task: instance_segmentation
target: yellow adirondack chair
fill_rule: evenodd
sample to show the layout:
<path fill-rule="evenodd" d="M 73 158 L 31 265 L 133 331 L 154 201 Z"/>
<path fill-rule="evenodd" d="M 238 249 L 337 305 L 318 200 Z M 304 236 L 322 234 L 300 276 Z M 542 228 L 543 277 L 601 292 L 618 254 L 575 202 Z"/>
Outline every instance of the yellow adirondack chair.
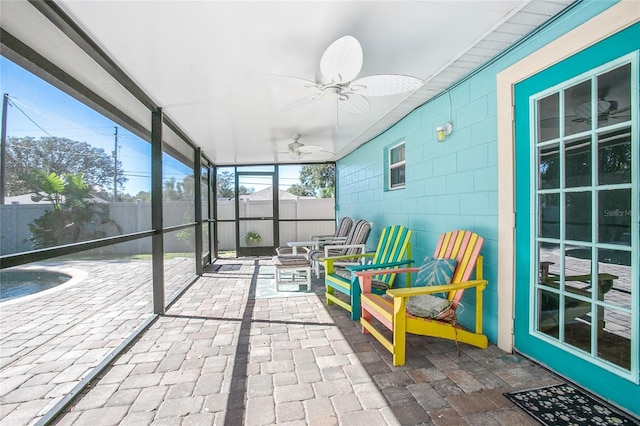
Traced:
<path fill-rule="evenodd" d="M 325 269 L 325 280 L 327 304 L 337 304 L 352 314 L 350 318 L 357 321 L 360 317 L 360 287 L 354 272 L 373 269 L 390 268 L 398 268 L 404 265 L 409 265 L 413 262 L 410 258 L 411 254 L 410 238 L 412 231 L 402 225 L 395 225 L 384 228 L 375 253 L 365 253 L 352 255 L 322 258 Z M 392 272 L 379 276 L 371 276 L 374 287 L 371 292 L 382 294 L 393 285 L 396 274 Z M 356 265 L 341 267 L 335 265 L 339 262 L 343 262 L 349 259 L 371 259 L 370 263 L 362 265 Z M 336 296 L 335 290 L 347 295 L 347 301 Z M 410 275 L 407 273 L 407 286 L 410 286 Z"/>
<path fill-rule="evenodd" d="M 417 273 L 420 268 L 404 268 L 385 271 L 376 270 L 354 272 L 358 277 L 362 291 L 361 298 L 362 315 L 360 319 L 363 333 L 371 333 L 392 355 L 394 367 L 405 364 L 406 333 L 443 338 L 462 342 L 485 349 L 488 344 L 487 338 L 482 332 L 482 292 L 488 282 L 482 278 L 482 257 L 479 253 L 484 240 L 476 234 L 468 231 L 452 231 L 441 235 L 433 258 L 442 259 L 456 259 L 457 261 L 450 284 L 386 290 L 387 298 L 372 292 L 372 277 L 390 273 Z M 418 317 L 407 312 L 406 306 L 409 296 L 443 293 L 447 293 L 447 298 L 451 304 L 449 309 L 434 318 Z M 476 301 L 475 332 L 461 328 L 456 321 L 455 313 L 463 293 L 466 288 L 476 288 Z M 391 341 L 372 324 L 372 317 L 376 318 L 381 325 L 391 331 Z M 474 268 L 476 275 L 475 280 L 469 280 Z"/>

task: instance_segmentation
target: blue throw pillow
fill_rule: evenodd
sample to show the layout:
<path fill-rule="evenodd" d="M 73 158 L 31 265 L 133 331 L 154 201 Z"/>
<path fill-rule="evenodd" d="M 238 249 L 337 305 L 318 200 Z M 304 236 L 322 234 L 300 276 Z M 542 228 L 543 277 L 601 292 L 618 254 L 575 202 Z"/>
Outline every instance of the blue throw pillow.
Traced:
<path fill-rule="evenodd" d="M 424 260 L 417 275 L 415 285 L 417 287 L 425 286 L 450 284 L 457 264 L 457 259 L 440 259 L 427 256 Z"/>

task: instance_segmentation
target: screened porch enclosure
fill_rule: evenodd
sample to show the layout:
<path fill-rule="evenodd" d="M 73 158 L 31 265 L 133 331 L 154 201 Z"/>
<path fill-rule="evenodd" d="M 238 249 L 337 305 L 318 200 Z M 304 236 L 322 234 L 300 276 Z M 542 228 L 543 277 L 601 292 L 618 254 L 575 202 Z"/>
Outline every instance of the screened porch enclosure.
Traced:
<path fill-rule="evenodd" d="M 105 116 L 91 103 L 82 103 L 2 55 L 3 89 L 10 93 L 5 98 L 2 161 L 3 166 L 0 251 L 2 271 L 37 274 L 55 272 L 71 279 L 41 292 L 30 282 L 21 283 L 11 299 L 1 300 L 0 376 L 12 377 L 17 370 L 25 371 L 25 381 L 3 381 L 4 398 L 19 405 L 29 417 L 46 423 L 74 397 L 142 332 L 176 302 L 219 256 L 272 256 L 278 244 L 333 233 L 335 226 L 335 168 L 333 164 L 266 165 L 217 167 L 158 110 L 150 112 L 151 133 L 127 126 L 126 120 Z M 45 380 L 39 399 L 46 407 L 21 401 L 20 395 L 37 380 Z M 18 80 L 26 82 L 28 86 L 47 96 L 30 97 Z M 309 179 L 319 172 L 326 180 Z"/>

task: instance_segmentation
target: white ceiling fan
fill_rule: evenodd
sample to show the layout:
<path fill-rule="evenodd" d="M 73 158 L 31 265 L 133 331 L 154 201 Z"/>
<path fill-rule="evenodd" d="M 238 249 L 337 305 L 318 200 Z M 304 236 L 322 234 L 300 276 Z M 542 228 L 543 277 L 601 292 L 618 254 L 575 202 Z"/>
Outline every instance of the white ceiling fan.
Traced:
<path fill-rule="evenodd" d="M 352 36 L 344 36 L 334 41 L 324 52 L 320 61 L 320 68 L 315 77 L 314 81 L 289 76 L 262 74 L 256 76 L 276 84 L 292 87 L 303 87 L 312 89 L 314 93 L 294 100 L 284 105 L 280 111 L 288 111 L 314 102 L 330 94 L 336 95 L 336 104 L 340 110 L 354 114 L 366 114 L 369 110 L 369 102 L 366 96 L 386 96 L 414 91 L 420 87 L 424 82 L 419 78 L 403 75 L 379 74 L 356 79 L 361 70 L 363 62 L 363 52 L 360 44 L 357 39 Z"/>
<path fill-rule="evenodd" d="M 631 116 L 631 106 L 618 108 L 618 101 L 612 100 L 608 100 L 603 97 L 597 100 L 597 126 L 600 127 L 618 122 L 630 120 Z M 592 117 L 592 102 L 590 101 L 578 105 L 575 110 L 575 115 L 566 117 L 573 117 L 570 122 L 571 133 L 575 133 L 591 129 Z"/>
<path fill-rule="evenodd" d="M 328 152 L 323 150 L 321 146 L 317 145 L 308 145 L 303 143 L 299 141 L 301 135 L 297 133 L 292 135 L 293 141 L 287 145 L 287 152 L 293 157 L 300 157 L 320 152 Z"/>

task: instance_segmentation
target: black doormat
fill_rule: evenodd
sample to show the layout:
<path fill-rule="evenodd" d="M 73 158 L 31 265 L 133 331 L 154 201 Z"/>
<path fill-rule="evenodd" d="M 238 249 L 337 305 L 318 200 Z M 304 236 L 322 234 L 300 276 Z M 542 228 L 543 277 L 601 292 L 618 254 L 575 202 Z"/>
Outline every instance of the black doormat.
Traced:
<path fill-rule="evenodd" d="M 604 403 L 593 398 L 570 384 L 562 384 L 541 388 L 507 393 L 503 393 L 507 398 L 537 420 L 544 425 L 573 425 L 571 426 L 594 425 L 604 426 L 611 425 L 631 425 L 638 426 L 640 423 L 621 412 Z"/>
<path fill-rule="evenodd" d="M 218 264 L 211 264 L 206 267 L 205 266 L 204 272 L 211 273 L 216 273 L 220 270 L 222 265 Z"/>

